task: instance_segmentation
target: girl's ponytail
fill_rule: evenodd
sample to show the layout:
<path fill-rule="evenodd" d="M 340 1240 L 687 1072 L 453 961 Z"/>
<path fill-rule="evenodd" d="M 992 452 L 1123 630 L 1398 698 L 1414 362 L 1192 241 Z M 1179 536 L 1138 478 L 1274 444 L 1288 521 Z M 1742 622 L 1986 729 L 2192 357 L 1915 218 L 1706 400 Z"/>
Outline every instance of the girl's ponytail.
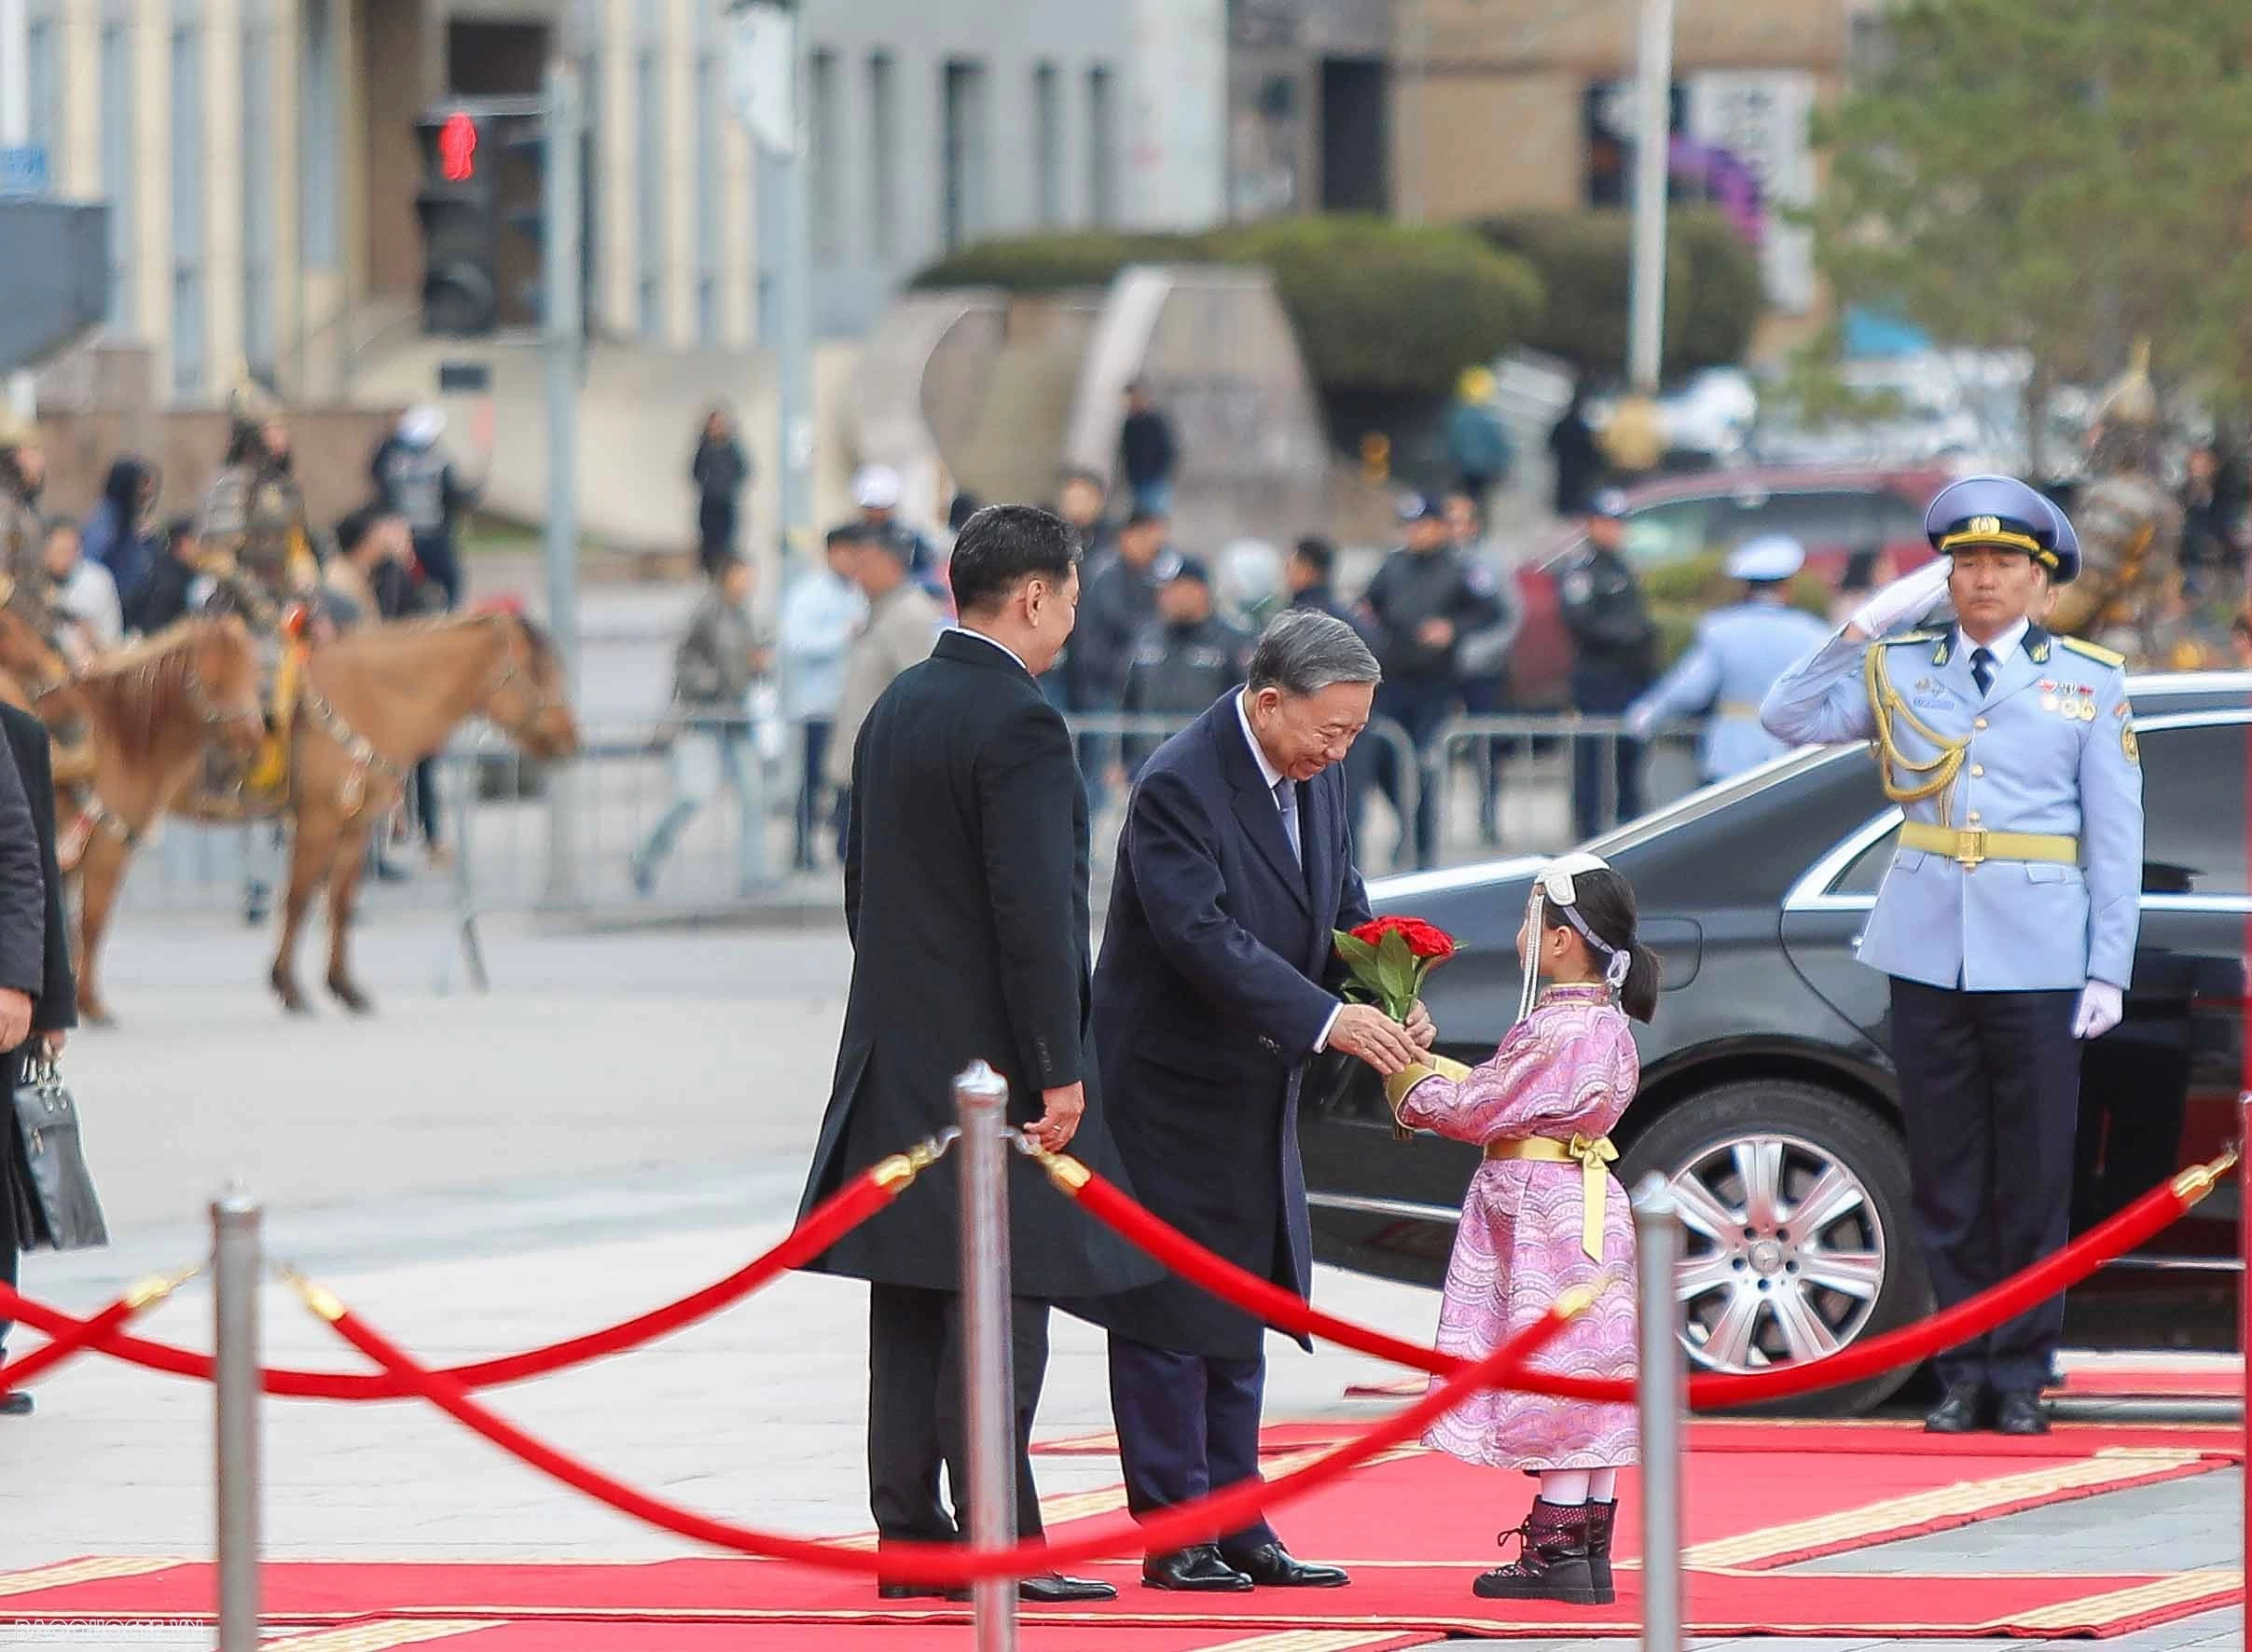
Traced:
<path fill-rule="evenodd" d="M 1632 1018 L 1646 1023 L 1652 1019 L 1658 1001 L 1662 974 L 1660 960 L 1651 947 L 1635 941 L 1629 947 L 1630 963 L 1625 980 L 1620 991 L 1621 1007 Z"/>

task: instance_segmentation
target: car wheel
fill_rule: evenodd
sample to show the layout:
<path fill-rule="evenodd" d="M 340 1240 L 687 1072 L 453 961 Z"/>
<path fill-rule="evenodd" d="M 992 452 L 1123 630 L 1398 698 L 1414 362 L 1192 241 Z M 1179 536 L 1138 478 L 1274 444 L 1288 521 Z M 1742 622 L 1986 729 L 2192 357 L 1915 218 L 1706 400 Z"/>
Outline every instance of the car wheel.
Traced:
<path fill-rule="evenodd" d="M 1679 1102 L 1635 1139 L 1620 1168 L 1630 1188 L 1653 1171 L 1665 1179 L 1682 1210 L 1684 1249 L 1679 1292 L 1691 1371 L 1748 1372 L 1803 1362 L 1911 1322 L 1929 1310 L 1930 1290 L 1912 1232 L 1910 1183 L 1904 1145 L 1896 1130 L 1858 1102 L 1831 1091 L 1794 1081 L 1758 1080 L 1722 1085 Z M 1754 1410 L 1844 1416 L 1871 1410 L 1899 1389 L 1913 1372 L 1904 1370 Z"/>

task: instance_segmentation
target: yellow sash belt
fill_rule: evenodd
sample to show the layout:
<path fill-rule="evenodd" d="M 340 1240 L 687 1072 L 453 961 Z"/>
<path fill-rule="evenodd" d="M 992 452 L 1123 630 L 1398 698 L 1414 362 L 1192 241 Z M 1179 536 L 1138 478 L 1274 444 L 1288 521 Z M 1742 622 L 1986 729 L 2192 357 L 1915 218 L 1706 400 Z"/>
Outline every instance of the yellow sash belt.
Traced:
<path fill-rule="evenodd" d="M 1545 1163 L 1578 1163 L 1582 1167 L 1583 1202 L 1582 1249 L 1592 1260 L 1602 1260 L 1610 1164 L 1617 1162 L 1617 1150 L 1607 1136 L 1590 1138 L 1577 1133 L 1568 1141 L 1538 1136 L 1496 1140 L 1485 1145 L 1485 1157 L 1490 1161 L 1527 1161 Z"/>

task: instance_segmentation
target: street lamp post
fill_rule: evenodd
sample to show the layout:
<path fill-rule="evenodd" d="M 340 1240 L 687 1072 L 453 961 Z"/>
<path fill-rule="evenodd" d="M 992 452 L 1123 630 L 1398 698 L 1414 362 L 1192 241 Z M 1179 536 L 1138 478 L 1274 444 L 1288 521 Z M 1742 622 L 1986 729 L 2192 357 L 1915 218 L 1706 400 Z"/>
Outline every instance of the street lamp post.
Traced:
<path fill-rule="evenodd" d="M 1674 9 L 1674 0 L 1642 0 L 1637 70 L 1628 377 L 1633 390 L 1643 396 L 1658 393 L 1663 340 Z"/>

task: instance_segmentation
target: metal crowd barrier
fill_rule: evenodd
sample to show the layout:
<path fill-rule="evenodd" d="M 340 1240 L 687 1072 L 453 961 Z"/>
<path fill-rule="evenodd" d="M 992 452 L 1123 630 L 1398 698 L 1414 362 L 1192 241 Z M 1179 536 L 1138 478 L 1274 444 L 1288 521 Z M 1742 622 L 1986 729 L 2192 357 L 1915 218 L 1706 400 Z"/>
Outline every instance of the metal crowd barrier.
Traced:
<path fill-rule="evenodd" d="M 427 866 L 420 841 L 385 841 L 383 857 L 402 876 L 386 881 L 371 866 L 360 888 L 363 911 L 447 914 L 460 924 L 471 974 L 479 973 L 473 918 L 479 912 L 563 911 L 606 917 L 746 915 L 781 902 L 812 904 L 834 898 L 834 830 L 825 789 L 812 828 L 818 873 L 790 873 L 802 756 L 802 732 L 791 727 L 770 759 L 742 724 L 616 723 L 586 727 L 575 761 L 553 766 L 524 757 L 495 729 L 468 728 L 434 761 L 448 866 Z M 1592 780 L 1599 829 L 1620 816 L 1615 757 L 1624 732 L 1619 719 L 1566 714 L 1458 717 L 1444 724 L 1420 754 L 1397 721 L 1372 720 L 1351 759 L 1363 868 L 1372 873 L 1414 867 L 1413 827 L 1420 799 L 1435 798 L 1441 865 L 1504 853 L 1554 850 L 1579 839 L 1574 784 Z M 123 935 L 140 912 L 238 912 L 255 877 L 279 905 L 287 878 L 286 843 L 272 822 L 214 827 L 171 819 L 137 855 L 122 899 Z M 1108 879 L 1125 801 L 1120 758 L 1141 756 L 1194 720 L 1185 716 L 1092 713 L 1070 718 L 1093 806 L 1097 881 Z M 1652 808 L 1697 787 L 1692 729 L 1670 728 L 1648 741 L 1640 762 L 1644 806 Z M 645 892 L 635 878 L 635 854 L 684 797 L 698 805 L 682 811 Z M 760 829 L 746 841 L 744 809 L 756 813 Z"/>

